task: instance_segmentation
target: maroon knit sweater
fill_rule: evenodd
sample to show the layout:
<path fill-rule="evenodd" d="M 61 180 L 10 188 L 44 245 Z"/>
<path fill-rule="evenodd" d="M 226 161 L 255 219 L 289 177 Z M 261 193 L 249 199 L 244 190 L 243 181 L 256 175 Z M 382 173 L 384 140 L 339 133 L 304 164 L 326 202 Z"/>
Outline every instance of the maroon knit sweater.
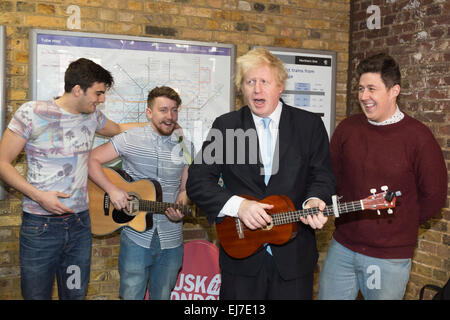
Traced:
<path fill-rule="evenodd" d="M 407 115 L 398 123 L 382 126 L 376 126 L 369 123 L 365 115 L 360 114 L 344 119 L 336 129 L 331 140 L 331 155 L 335 172 L 338 182 L 338 195 L 343 196 L 341 202 L 360 200 L 370 196 L 370 189 L 375 188 L 381 193 L 380 186 L 387 185 L 391 191 L 401 191 L 402 196 L 397 198 L 397 206 L 393 209 L 394 213 L 390 215 L 384 209 L 379 216 L 376 211 L 366 210 L 347 214 L 335 219 L 336 229 L 334 233 L 334 239 L 344 246 L 356 252 L 373 257 L 390 259 L 399 258 L 411 258 L 417 241 L 419 225 L 423 223 L 439 212 L 445 203 L 447 192 L 447 170 L 441 149 L 431 132 L 425 125 Z"/>

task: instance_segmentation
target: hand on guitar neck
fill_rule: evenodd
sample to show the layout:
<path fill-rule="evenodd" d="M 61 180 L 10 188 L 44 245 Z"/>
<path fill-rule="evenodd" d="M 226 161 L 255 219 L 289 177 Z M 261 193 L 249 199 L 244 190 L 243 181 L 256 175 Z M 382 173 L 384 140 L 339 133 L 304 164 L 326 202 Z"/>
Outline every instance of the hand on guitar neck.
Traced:
<path fill-rule="evenodd" d="M 255 230 L 264 228 L 271 224 L 272 217 L 266 212 L 274 207 L 272 204 L 265 203 L 250 199 L 244 199 L 239 207 L 238 214 L 239 219 L 245 224 L 245 226 L 251 230 Z M 328 218 L 324 216 L 322 212 L 326 206 L 325 202 L 317 198 L 313 198 L 305 204 L 305 209 L 318 207 L 320 211 L 317 215 L 312 215 L 299 219 L 305 224 L 310 225 L 314 229 L 320 229 L 324 226 L 328 219 Z"/>
<path fill-rule="evenodd" d="M 304 209 L 316 208 L 316 206 L 319 210 L 319 213 L 316 215 L 309 215 L 305 217 L 300 217 L 300 221 L 314 229 L 322 229 L 322 228 L 326 223 L 328 219 L 328 218 L 323 215 L 323 211 L 326 207 L 326 203 L 323 201 L 317 198 L 313 198 L 307 202 L 304 207 Z"/>
<path fill-rule="evenodd" d="M 180 210 L 175 208 L 170 207 L 166 209 L 165 213 L 168 218 L 174 222 L 182 220 L 184 216 Z M 185 190 L 181 191 L 180 191 L 175 202 L 176 204 L 183 205 L 189 205 L 190 203 L 189 198 L 188 198 Z"/>

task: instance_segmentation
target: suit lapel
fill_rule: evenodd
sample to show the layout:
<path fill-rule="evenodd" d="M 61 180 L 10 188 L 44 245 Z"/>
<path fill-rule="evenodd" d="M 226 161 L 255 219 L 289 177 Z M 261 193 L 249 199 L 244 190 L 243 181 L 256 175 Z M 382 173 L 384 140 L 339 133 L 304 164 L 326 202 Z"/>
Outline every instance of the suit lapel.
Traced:
<path fill-rule="evenodd" d="M 279 171 L 283 169 L 280 166 L 280 160 L 287 156 L 292 138 L 292 131 L 290 114 L 288 105 L 283 104 L 283 108 L 281 113 L 280 118 L 278 129 L 278 136 L 274 152 L 274 156 L 272 166 L 272 175 L 267 186 L 268 188 L 272 185 L 278 185 L 279 182 L 277 182 L 279 175 L 280 177 Z"/>
<path fill-rule="evenodd" d="M 293 134 L 291 121 L 293 116 L 290 116 L 289 107 L 283 103 L 283 108 L 280 116 L 280 120 L 278 130 L 278 135 L 277 144 L 276 148 L 278 148 L 278 153 L 279 159 L 282 159 L 289 149 L 290 143 L 292 139 L 292 134 Z"/>
<path fill-rule="evenodd" d="M 242 120 L 242 127 L 244 131 L 245 131 L 249 129 L 255 129 L 256 131 L 256 127 L 250 110 L 248 106 L 245 106 L 243 110 L 242 117 L 241 122 Z"/>

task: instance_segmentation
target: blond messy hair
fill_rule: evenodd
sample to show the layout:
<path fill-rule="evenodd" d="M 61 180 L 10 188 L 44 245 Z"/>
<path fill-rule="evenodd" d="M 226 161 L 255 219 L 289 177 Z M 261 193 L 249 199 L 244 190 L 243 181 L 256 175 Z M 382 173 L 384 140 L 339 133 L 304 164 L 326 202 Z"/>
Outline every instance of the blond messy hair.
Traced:
<path fill-rule="evenodd" d="M 266 49 L 261 47 L 251 50 L 237 59 L 237 68 L 235 80 L 235 85 L 238 90 L 242 90 L 243 83 L 245 75 L 248 71 L 256 67 L 259 67 L 263 65 L 268 65 L 275 73 L 275 77 L 279 86 L 283 87 L 288 77 L 288 75 L 285 69 L 283 62 Z"/>

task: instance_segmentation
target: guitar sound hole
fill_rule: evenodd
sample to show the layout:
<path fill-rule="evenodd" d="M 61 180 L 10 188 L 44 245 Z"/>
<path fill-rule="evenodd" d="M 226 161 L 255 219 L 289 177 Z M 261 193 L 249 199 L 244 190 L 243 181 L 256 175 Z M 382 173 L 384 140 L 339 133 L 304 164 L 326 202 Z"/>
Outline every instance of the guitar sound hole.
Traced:
<path fill-rule="evenodd" d="M 118 210 L 114 209 L 112 213 L 112 217 L 115 222 L 121 224 L 121 223 L 125 223 L 130 221 L 135 217 L 128 214 L 122 210 Z"/>
<path fill-rule="evenodd" d="M 117 223 L 125 223 L 131 221 L 139 210 L 139 198 L 137 194 L 133 193 L 129 193 L 130 196 L 132 196 L 132 200 L 129 201 L 130 208 L 130 212 L 125 209 L 120 210 L 114 209 L 112 214 L 113 218 L 113 220 Z"/>

